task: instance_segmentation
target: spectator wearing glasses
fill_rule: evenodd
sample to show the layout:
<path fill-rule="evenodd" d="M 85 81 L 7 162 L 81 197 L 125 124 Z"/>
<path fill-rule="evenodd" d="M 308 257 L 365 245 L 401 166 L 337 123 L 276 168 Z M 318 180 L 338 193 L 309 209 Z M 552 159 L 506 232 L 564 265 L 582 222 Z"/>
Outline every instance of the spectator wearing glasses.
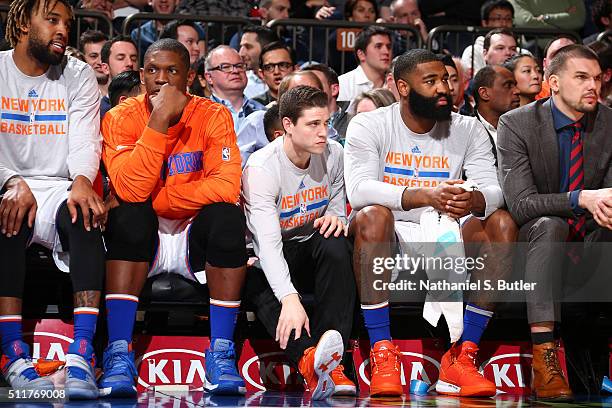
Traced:
<path fill-rule="evenodd" d="M 246 71 L 246 65 L 236 50 L 227 45 L 220 45 L 209 52 L 205 60 L 206 80 L 212 91 L 211 100 L 222 104 L 230 110 L 233 119 L 234 129 L 236 132 L 244 119 L 250 114 L 255 111 L 264 109 L 263 105 L 257 101 L 251 100 L 244 95 L 244 90 L 247 84 Z"/>
<path fill-rule="evenodd" d="M 514 8 L 508 0 L 489 0 L 482 5 L 481 12 L 481 26 L 493 29 L 498 28 L 512 28 L 514 15 Z M 478 36 L 472 45 L 468 46 L 464 50 L 461 58 L 463 67 L 469 77 L 473 76 L 477 72 L 486 65 L 483 54 L 484 36 Z"/>
<path fill-rule="evenodd" d="M 282 80 L 286 75 L 296 70 L 295 57 L 293 50 L 282 42 L 277 41 L 269 44 L 264 47 L 260 55 L 259 66 L 259 74 L 263 79 L 269 89 L 262 94 L 255 97 L 253 100 L 265 105 L 277 100 L 279 87 Z"/>

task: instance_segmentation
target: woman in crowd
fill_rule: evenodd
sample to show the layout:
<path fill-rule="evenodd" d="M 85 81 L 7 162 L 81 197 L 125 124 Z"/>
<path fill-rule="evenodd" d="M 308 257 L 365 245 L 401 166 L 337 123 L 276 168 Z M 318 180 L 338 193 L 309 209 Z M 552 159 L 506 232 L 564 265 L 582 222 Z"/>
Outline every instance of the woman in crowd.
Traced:
<path fill-rule="evenodd" d="M 588 44 L 589 48 L 596 52 L 599 58 L 603 75 L 602 76 L 602 83 L 599 102 L 609 107 L 612 107 L 612 43 L 605 40 L 599 40 Z"/>
<path fill-rule="evenodd" d="M 355 98 L 350 109 L 352 116 L 354 116 L 359 113 L 372 111 L 382 107 L 388 106 L 396 102 L 395 98 L 392 92 L 384 88 L 377 88 L 362 93 Z"/>
<path fill-rule="evenodd" d="M 535 101 L 537 93 L 541 92 L 543 75 L 540 66 L 532 55 L 518 54 L 508 59 L 503 65 L 513 73 L 520 93 L 520 107 Z"/>

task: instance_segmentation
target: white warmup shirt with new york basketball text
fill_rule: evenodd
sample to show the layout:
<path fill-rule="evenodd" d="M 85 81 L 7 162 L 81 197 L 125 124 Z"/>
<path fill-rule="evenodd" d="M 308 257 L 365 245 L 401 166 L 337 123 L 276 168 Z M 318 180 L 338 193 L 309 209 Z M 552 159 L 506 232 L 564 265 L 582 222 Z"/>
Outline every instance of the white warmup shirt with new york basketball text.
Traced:
<path fill-rule="evenodd" d="M 243 171 L 242 186 L 247 225 L 253 236 L 254 248 L 267 279 L 276 297 L 280 300 L 286 295 L 297 292 L 291 282 L 287 263 L 283 255 L 283 241 L 307 241 L 315 232 L 313 224 L 316 219 L 328 214 L 337 216 L 346 224 L 346 196 L 344 187 L 342 146 L 329 138 L 325 151 L 320 155 L 311 155 L 309 166 L 305 169 L 298 168 L 289 159 L 283 149 L 284 137 L 280 137 L 251 155 Z"/>
<path fill-rule="evenodd" d="M 345 167 L 344 171 L 348 198 L 353 209 L 358 210 L 369 205 L 382 205 L 394 211 L 395 220 L 419 223 L 423 208 L 404 211 L 401 204 L 403 192 L 406 188 L 410 189 L 436 186 L 446 180 L 462 178 L 462 174 L 475 183 L 483 194 L 486 202 L 485 218 L 504 204 L 503 197 L 497 177 L 491 145 L 489 138 L 482 126 L 475 118 L 452 113 L 450 121 L 438 121 L 430 132 L 423 134 L 414 133 L 406 126 L 401 117 L 399 102 L 390 106 L 357 115 L 350 122 L 347 131 L 344 152 Z"/>
<path fill-rule="evenodd" d="M 65 58 L 62 64 L 50 67 L 45 74 L 37 77 L 31 77 L 24 74 L 17 68 L 13 59 L 13 50 L 0 52 L 0 189 L 11 176 L 20 175 L 27 179 L 52 180 L 64 180 L 73 179 L 78 175 L 83 175 L 93 182 L 98 172 L 101 148 L 101 142 L 99 112 L 99 92 L 94 72 L 88 64 L 71 57 Z"/>

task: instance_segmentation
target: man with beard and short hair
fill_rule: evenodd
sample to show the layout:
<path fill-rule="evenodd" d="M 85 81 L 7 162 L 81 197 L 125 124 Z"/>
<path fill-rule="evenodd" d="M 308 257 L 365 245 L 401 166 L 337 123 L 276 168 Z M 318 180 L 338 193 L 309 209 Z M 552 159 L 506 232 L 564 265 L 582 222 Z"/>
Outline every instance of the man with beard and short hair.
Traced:
<path fill-rule="evenodd" d="M 486 66 L 477 73 L 473 80 L 474 98 L 476 105 L 476 117 L 481 122 L 491 139 L 493 146 L 493 152 L 496 156 L 497 129 L 500 116 L 509 111 L 519 107 L 520 103 L 520 91 L 518 90 L 516 81 L 512 72 L 504 67 L 498 65 L 494 66 Z"/>
<path fill-rule="evenodd" d="M 545 74 L 553 97 L 537 101 L 507 113 L 500 118 L 498 129 L 498 146 L 500 178 L 509 210 L 520 227 L 519 241 L 528 242 L 529 248 L 525 262 L 525 281 L 537 283 L 536 290 L 527 293 L 527 312 L 533 344 L 533 380 L 532 391 L 538 400 L 572 400 L 572 392 L 564 373 L 559 368 L 558 332 L 554 324 L 561 321 L 560 299 L 556 295 L 563 287 L 563 270 L 574 275 L 585 270 L 574 270 L 575 265 L 594 258 L 595 242 L 612 242 L 612 140 L 609 136 L 612 110 L 597 102 L 601 87 L 602 72 L 597 55 L 586 46 L 574 44 L 561 48 L 551 60 Z M 575 242 L 571 248 L 559 248 L 570 241 Z M 587 263 L 584 267 L 593 268 Z"/>
<path fill-rule="evenodd" d="M 110 82 L 108 67 L 102 63 L 101 54 L 101 50 L 108 38 L 105 34 L 99 31 L 88 30 L 82 33 L 79 40 L 79 50 L 83 53 L 85 60 L 93 69 L 95 73 L 101 95 L 105 97 L 108 93 L 108 86 Z"/>
<path fill-rule="evenodd" d="M 498 183 L 491 144 L 485 131 L 475 118 L 462 116 L 451 112 L 452 105 L 445 66 L 436 55 L 427 50 L 415 49 L 401 55 L 395 65 L 394 74 L 401 102 L 358 115 L 349 123 L 345 148 L 345 177 L 348 199 L 354 211 L 350 227 L 354 240 L 354 270 L 362 303 L 361 307 L 372 347 L 370 354 L 371 368 L 370 395 L 401 395 L 400 350 L 391 342 L 389 312 L 389 290 L 365 290 L 373 287 L 375 278 L 386 284 L 393 279 L 390 269 L 379 275 L 372 274 L 375 258 L 390 258 L 401 252 L 408 254 L 418 250 L 427 237 L 420 224 L 421 214 L 432 209 L 453 219 L 472 215 L 476 222 L 477 233 L 469 234 L 475 242 L 499 242 L 513 233 L 506 229 L 504 223 L 510 216 L 499 209 L 503 204 L 502 192 Z M 440 393 L 461 396 L 494 396 L 497 388 L 479 373 L 475 361 L 479 340 L 493 313 L 490 307 L 479 302 L 472 302 L 467 305 L 463 319 L 463 334 L 453 332 L 452 341 L 458 340 L 442 358 L 436 390 Z M 479 188 L 475 190 L 461 188 L 463 174 Z M 485 265 L 484 273 L 495 275 L 492 265 Z M 453 317 L 461 323 L 460 307 Z"/>
<path fill-rule="evenodd" d="M 3 109 L 0 127 L 0 262 L 4 270 L 0 274 L 0 331 L 2 358 L 0 365 L 4 377 L 14 389 L 53 391 L 54 383 L 46 377 L 40 377 L 32 362 L 28 345 L 23 341 L 21 324 L 22 300 L 26 274 L 26 248 L 31 243 L 40 244 L 51 250 L 55 263 L 62 271 L 70 273 L 74 295 L 74 341 L 69 345 L 65 365 L 65 394 L 71 399 L 94 399 L 99 396 L 95 381 L 93 340 L 104 273 L 104 249 L 100 227 L 105 222 L 106 212 L 103 201 L 93 187 L 99 168 L 101 145 L 99 129 L 99 93 L 94 72 L 88 64 L 64 55 L 73 18 L 71 6 L 66 0 L 15 0 L 8 13 L 7 38 L 15 50 L 0 52 L 0 98 L 13 102 Z"/>

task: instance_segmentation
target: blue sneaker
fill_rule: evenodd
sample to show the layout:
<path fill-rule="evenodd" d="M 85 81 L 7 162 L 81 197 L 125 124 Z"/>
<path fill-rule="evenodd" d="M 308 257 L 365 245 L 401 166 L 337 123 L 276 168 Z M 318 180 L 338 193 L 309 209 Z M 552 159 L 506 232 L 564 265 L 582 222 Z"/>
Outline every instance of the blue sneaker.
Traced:
<path fill-rule="evenodd" d="M 235 357 L 234 342 L 226 339 L 218 338 L 212 343 L 210 347 L 205 353 L 205 376 L 204 387 L 206 391 L 212 394 L 224 395 L 246 394 L 246 388 L 245 383 L 237 371 Z"/>
<path fill-rule="evenodd" d="M 66 366 L 65 364 L 66 376 L 65 386 L 66 396 L 71 400 L 86 400 L 97 399 L 99 395 L 98 388 L 95 379 L 95 358 L 92 345 L 87 340 L 77 340 L 69 347 L 69 351 L 66 355 Z"/>
<path fill-rule="evenodd" d="M 20 340 L 15 340 L 10 347 L 10 352 L 3 355 L 0 364 L 2 373 L 7 382 L 15 389 L 49 390 L 50 391 L 54 390 L 54 383 L 48 378 L 44 377 L 40 377 L 36 371 L 31 359 L 28 345 Z"/>
<path fill-rule="evenodd" d="M 134 361 L 134 352 L 130 350 L 128 342 L 124 340 L 118 340 L 109 344 L 104 352 L 103 361 L 103 375 L 99 382 L 100 397 L 132 398 L 137 396 L 137 391 L 135 383 L 135 378 L 137 378 L 137 372 Z"/>

